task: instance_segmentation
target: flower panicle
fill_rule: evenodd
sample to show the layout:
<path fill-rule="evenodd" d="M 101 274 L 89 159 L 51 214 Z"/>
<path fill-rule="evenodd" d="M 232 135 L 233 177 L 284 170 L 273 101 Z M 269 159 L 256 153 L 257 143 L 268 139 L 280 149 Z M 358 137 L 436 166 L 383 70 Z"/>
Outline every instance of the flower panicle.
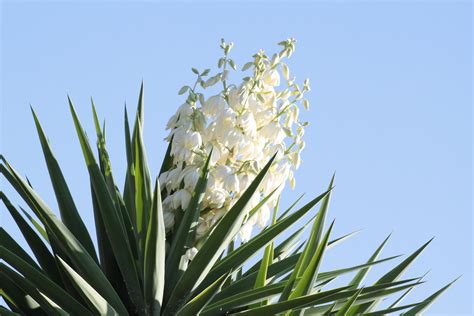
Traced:
<path fill-rule="evenodd" d="M 242 71 L 252 70 L 252 76 L 244 77 L 240 83 L 229 84 L 229 68 L 237 70 L 236 63 L 228 56 L 234 44 L 222 40 L 220 46 L 224 54 L 218 61 L 219 72 L 211 77 L 209 68 L 201 72 L 192 68 L 197 77 L 194 87 L 186 86 L 180 89 L 180 94 L 188 93 L 185 103 L 179 107 L 166 126 L 170 132 L 166 140 L 171 141 L 171 153 L 173 160 L 173 168 L 161 175 L 160 182 L 168 195 L 162 203 L 168 220 L 167 229 L 171 229 L 174 222 L 173 217 L 175 213 L 186 208 L 204 162 L 213 149 L 210 161 L 211 166 L 197 231 L 198 238 L 204 236 L 242 194 L 270 158 L 277 152 L 277 158 L 262 183 L 259 194 L 255 194 L 249 203 L 248 208 L 252 208 L 277 187 L 277 192 L 261 208 L 256 216 L 250 217 L 241 230 L 240 237 L 243 242 L 249 240 L 255 223 L 264 228 L 270 217 L 271 209 L 275 207 L 279 195 L 288 181 L 291 187 L 295 186 L 294 172 L 301 163 L 300 153 L 305 148 L 304 129 L 309 123 L 300 120 L 299 115 L 301 106 L 308 110 L 310 104 L 303 95 L 310 90 L 309 80 L 305 80 L 302 87 L 297 84 L 284 60 L 293 54 L 296 41 L 291 38 L 278 44 L 283 48 L 270 59 L 262 49 L 252 56 L 252 60 L 243 65 Z M 203 90 L 222 82 L 222 89 L 216 94 L 206 97 L 204 93 L 197 91 L 199 87 Z"/>

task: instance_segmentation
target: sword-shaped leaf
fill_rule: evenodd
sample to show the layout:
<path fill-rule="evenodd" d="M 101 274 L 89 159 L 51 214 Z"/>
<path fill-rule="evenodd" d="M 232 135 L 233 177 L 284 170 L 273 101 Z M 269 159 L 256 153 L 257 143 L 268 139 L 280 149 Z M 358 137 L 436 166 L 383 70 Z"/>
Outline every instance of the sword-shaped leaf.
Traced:
<path fill-rule="evenodd" d="M 38 289 L 53 300 L 57 304 L 67 312 L 77 315 L 86 315 L 90 313 L 88 309 L 82 305 L 66 291 L 48 278 L 47 276 L 30 265 L 25 261 L 2 246 L 0 247 L 1 258 L 7 263 L 14 267 L 19 272 L 30 282 L 34 284 Z"/>
<path fill-rule="evenodd" d="M 173 314 L 180 308 L 189 296 L 191 291 L 201 284 L 202 280 L 204 279 L 225 249 L 241 228 L 244 219 L 246 215 L 245 208 L 248 202 L 257 189 L 273 162 L 276 156 L 274 155 L 256 177 L 254 180 L 234 205 L 222 218 L 189 265 L 186 271 L 182 275 L 171 295 L 169 300 L 166 304 L 165 313 Z M 215 280 L 223 274 L 230 270 L 226 270 L 210 282 Z"/>
<path fill-rule="evenodd" d="M 225 281 L 228 276 L 228 274 L 222 276 L 203 291 L 198 295 L 191 300 L 185 305 L 177 312 L 177 316 L 191 316 L 198 315 L 205 316 L 201 312 L 203 309 L 219 290 Z"/>
<path fill-rule="evenodd" d="M 410 265 L 421 253 L 429 244 L 434 239 L 430 239 L 429 241 L 424 244 L 408 257 L 394 268 L 381 277 L 378 281 L 376 281 L 374 285 L 389 283 L 398 280 L 403 273 Z M 360 305 L 355 308 L 355 313 L 360 313 L 372 311 L 377 305 L 381 301 L 378 299 L 368 304 Z"/>
<path fill-rule="evenodd" d="M 57 160 L 54 155 L 35 111 L 31 108 L 44 156 L 50 176 L 52 185 L 54 190 L 59 208 L 62 221 L 65 225 L 84 247 L 95 261 L 98 262 L 98 260 L 92 240 L 86 227 L 78 211 Z"/>
<path fill-rule="evenodd" d="M 128 290 L 129 295 L 137 311 L 145 311 L 142 291 L 137 268 L 128 239 L 128 237 L 125 233 L 121 216 L 121 211 L 117 209 L 106 183 L 93 154 L 85 133 L 78 118 L 71 100 L 69 98 L 70 109 L 72 114 L 78 137 L 80 141 L 86 163 L 92 184 L 103 220 L 104 226 L 115 257 Z M 120 314 L 120 311 L 116 309 Z"/>
<path fill-rule="evenodd" d="M 93 258 L 87 252 L 82 245 L 59 219 L 55 215 L 45 203 L 19 174 L 9 164 L 3 157 L 4 164 L 0 164 L 0 171 L 35 213 L 45 226 L 51 237 L 56 241 L 71 260 L 73 261 L 75 268 L 79 269 L 81 274 L 86 278 L 89 283 L 94 285 L 98 292 L 111 303 L 117 311 L 126 313 L 126 310 L 117 294 Z"/>
<path fill-rule="evenodd" d="M 174 287 L 184 271 L 180 265 L 183 256 L 188 249 L 192 247 L 195 241 L 196 231 L 201 209 L 201 205 L 206 189 L 208 178 L 210 158 L 212 153 L 210 153 L 201 171 L 200 177 L 197 182 L 188 207 L 184 212 L 178 228 L 174 235 L 170 248 L 167 254 L 166 263 L 167 267 L 165 281 L 165 302 L 169 297 Z"/>
<path fill-rule="evenodd" d="M 19 228 L 41 267 L 52 280 L 60 284 L 61 281 L 59 273 L 53 256 L 41 239 L 33 230 L 24 219 L 3 193 L 4 192 L 0 192 L 0 198 L 4 203 L 11 215 L 14 219 Z M 21 256 L 22 252 L 19 250 L 13 252 L 18 254 L 25 260 L 31 264 L 31 262 L 25 256 Z M 37 266 L 35 262 L 32 266 Z"/>
<path fill-rule="evenodd" d="M 353 315 L 349 313 L 350 308 L 351 308 L 361 293 L 363 289 L 364 288 L 361 288 L 348 300 L 345 303 L 337 312 L 335 315 L 336 316 L 346 316 Z"/>
<path fill-rule="evenodd" d="M 165 280 L 165 239 L 166 235 L 164 223 L 159 180 L 156 180 L 152 207 L 147 232 L 144 259 L 144 286 L 145 302 L 150 315 L 157 315 L 161 311 Z"/>
<path fill-rule="evenodd" d="M 433 304 L 436 299 L 454 283 L 460 278 L 458 276 L 458 278 L 454 280 L 431 295 L 416 306 L 401 315 L 403 315 L 412 316 L 421 314 Z"/>
<path fill-rule="evenodd" d="M 280 303 L 281 302 L 288 299 L 295 284 L 296 279 L 301 276 L 302 276 L 308 265 L 313 255 L 317 250 L 320 243 L 320 239 L 323 231 L 328 205 L 329 205 L 330 193 L 329 193 L 333 187 L 335 175 L 333 175 L 328 188 L 328 194 L 324 198 L 323 202 L 320 207 L 320 209 L 314 221 L 309 238 L 300 257 L 299 258 L 294 270 L 291 274 L 288 283 L 279 299 Z"/>
<path fill-rule="evenodd" d="M 77 290 L 82 296 L 90 305 L 91 309 L 95 310 L 96 313 L 100 315 L 118 315 L 114 308 L 86 281 L 60 257 L 58 257 L 59 262 L 67 273 L 74 285 Z"/>
<path fill-rule="evenodd" d="M 220 275 L 226 271 L 233 270 L 239 267 L 259 250 L 264 247 L 280 234 L 293 224 L 308 212 L 320 201 L 328 194 L 328 190 L 308 203 L 297 211 L 282 219 L 266 229 L 246 243 L 242 245 L 220 261 L 213 268 L 209 273 L 204 282 L 206 284 L 216 279 Z"/>

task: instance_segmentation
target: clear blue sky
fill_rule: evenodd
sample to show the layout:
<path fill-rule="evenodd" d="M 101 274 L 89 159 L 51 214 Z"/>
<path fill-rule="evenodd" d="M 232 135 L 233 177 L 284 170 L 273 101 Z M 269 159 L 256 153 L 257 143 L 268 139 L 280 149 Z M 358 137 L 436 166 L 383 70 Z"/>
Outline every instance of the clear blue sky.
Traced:
<path fill-rule="evenodd" d="M 467 1 L 329 2 L 219 2 L 139 3 L 115 2 L 91 3 L 25 2 L 3 1 L 1 20 L 2 32 L 2 91 L 1 150 L 29 179 L 50 205 L 56 206 L 29 109 L 30 102 L 36 108 L 67 178 L 77 203 L 89 227 L 93 227 L 87 173 L 66 104 L 66 94 L 71 94 L 91 137 L 93 133 L 89 97 L 94 96 L 101 117 L 107 119 L 108 144 L 114 168 L 122 181 L 125 162 L 122 127 L 123 105 L 126 100 L 132 110 L 135 106 L 140 82 L 144 78 L 146 110 L 145 136 L 152 172 L 157 173 L 165 148 L 163 140 L 165 121 L 184 100 L 176 94 L 179 88 L 193 80 L 192 66 L 201 68 L 214 67 L 220 54 L 218 44 L 221 37 L 236 44 L 232 55 L 240 66 L 260 47 L 273 52 L 277 42 L 291 36 L 298 40 L 297 51 L 289 64 L 298 78 L 311 77 L 313 90 L 308 95 L 313 107 L 304 116 L 313 124 L 307 129 L 303 165 L 297 173 L 297 188 L 285 194 L 283 204 L 288 204 L 300 193 L 307 192 L 308 198 L 321 192 L 335 169 L 338 175 L 330 215 L 336 218 L 335 234 L 340 235 L 360 228 L 365 229 L 345 244 L 331 250 L 324 268 L 336 268 L 365 261 L 380 241 L 393 230 L 393 237 L 384 255 L 407 254 L 435 235 L 436 239 L 407 273 L 418 277 L 430 268 L 429 281 L 413 292 L 413 300 L 420 299 L 461 274 L 462 279 L 434 305 L 429 314 L 471 315 L 472 283 L 472 89 L 471 4 Z M 1 223 L 23 243 L 10 218 L 1 207 Z M 368 281 L 374 280 L 384 269 L 376 268 Z M 1 188 L 11 193 L 11 189 L 4 183 Z"/>

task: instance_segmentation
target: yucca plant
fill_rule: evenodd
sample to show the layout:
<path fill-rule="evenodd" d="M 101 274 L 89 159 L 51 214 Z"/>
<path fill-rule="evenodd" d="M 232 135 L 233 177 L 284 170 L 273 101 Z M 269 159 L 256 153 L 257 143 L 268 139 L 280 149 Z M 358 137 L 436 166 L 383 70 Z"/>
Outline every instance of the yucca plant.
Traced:
<path fill-rule="evenodd" d="M 27 179 L 23 178 L 2 155 L 0 169 L 1 173 L 28 206 L 34 216 L 22 208 L 15 207 L 2 191 L 0 197 L 26 240 L 34 257 L 30 256 L 4 228 L 0 228 L 1 252 L 0 274 L 1 294 L 7 306 L 0 308 L 1 315 L 216 315 L 234 314 L 239 315 L 380 315 L 403 312 L 410 316 L 424 311 L 451 283 L 420 302 L 401 305 L 402 301 L 412 289 L 423 283 L 422 277 L 402 279 L 402 274 L 431 241 L 424 244 L 378 279 L 374 284 L 362 286 L 371 267 L 399 258 L 395 256 L 378 259 L 389 236 L 375 250 L 365 263 L 326 271 L 319 271 L 326 251 L 349 238 L 353 233 L 333 238 L 331 234 L 334 223 L 325 225 L 334 178 L 329 182 L 328 190 L 298 208 L 299 199 L 280 213 L 277 202 L 269 225 L 242 244 L 236 242 L 237 235 L 248 218 L 254 217 L 276 191 L 271 192 L 252 208 L 246 207 L 271 169 L 275 156 L 271 157 L 223 216 L 197 241 L 196 233 L 210 168 L 212 151 L 205 160 L 185 211 L 174 219 L 173 229 L 166 229 L 162 202 L 168 193 L 157 181 L 152 181 L 148 167 L 142 132 L 144 120 L 143 89 L 142 84 L 133 130 L 129 129 L 129 122 L 125 110 L 125 144 L 128 164 L 123 193 L 119 189 L 113 175 L 105 140 L 105 130 L 100 124 L 93 102 L 92 106 L 97 138 L 97 158 L 94 153 L 71 100 L 69 105 L 89 174 L 96 234 L 96 244 L 83 221 L 36 113 L 32 110 L 33 116 L 57 201 L 61 220 L 35 191 Z M 167 172 L 174 166 L 171 140 L 159 174 Z M 346 286 L 333 287 L 331 281 L 350 273 L 356 274 Z M 391 305 L 381 307 L 382 299 L 398 294 Z M 185 261 L 186 253 L 195 246 L 199 249 L 192 259 Z M 284 232 L 288 238 L 278 243 L 274 240 Z M 309 236 L 303 241 L 305 229 L 309 229 Z"/>

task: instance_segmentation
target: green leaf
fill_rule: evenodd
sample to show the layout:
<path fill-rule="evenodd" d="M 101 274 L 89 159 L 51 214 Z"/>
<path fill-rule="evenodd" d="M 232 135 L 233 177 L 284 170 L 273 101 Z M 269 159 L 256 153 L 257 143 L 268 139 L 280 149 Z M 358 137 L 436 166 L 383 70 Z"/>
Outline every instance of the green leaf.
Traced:
<path fill-rule="evenodd" d="M 32 107 L 31 110 L 33 116 L 47 166 L 59 208 L 62 221 L 65 225 L 84 247 L 95 261 L 98 262 L 98 260 L 92 240 L 82 219 L 77 209 L 58 162 L 57 161 L 54 155 L 37 116 Z"/>
<path fill-rule="evenodd" d="M 399 311 L 404 310 L 409 308 L 418 306 L 421 303 L 415 303 L 406 305 L 402 306 L 396 307 L 391 307 L 374 312 L 372 312 L 364 314 L 366 316 L 383 316 L 394 313 Z"/>
<path fill-rule="evenodd" d="M 91 308 L 93 308 L 98 314 L 103 315 L 118 315 L 114 308 L 86 281 L 60 257 L 57 257 L 59 261 L 75 286 L 75 287 L 86 301 L 90 303 Z"/>
<path fill-rule="evenodd" d="M 357 287 L 360 285 L 369 271 L 370 270 L 370 266 L 368 267 L 363 269 L 359 271 L 351 281 L 349 284 L 350 285 Z M 380 253 L 389 239 L 391 235 L 390 233 L 376 250 L 368 260 L 367 263 L 370 263 L 375 261 L 378 257 Z"/>
<path fill-rule="evenodd" d="M 145 301 L 150 315 L 154 315 L 159 314 L 162 304 L 163 295 L 165 280 L 164 276 L 165 272 L 165 239 L 166 235 L 163 217 L 162 205 L 159 182 L 156 179 L 154 197 L 147 232 L 145 248 L 144 263 L 144 285 Z"/>
<path fill-rule="evenodd" d="M 147 161 L 143 138 L 144 116 L 144 86 L 142 81 L 140 90 L 133 133 L 131 141 L 132 166 L 131 172 L 133 172 L 134 186 L 134 204 L 136 215 L 135 213 L 136 231 L 141 251 L 143 251 L 145 245 L 146 231 L 149 213 L 152 205 L 152 190 L 151 179 Z"/>
<path fill-rule="evenodd" d="M 1 258 L 6 262 L 12 266 L 24 276 L 29 281 L 33 283 L 39 290 L 52 299 L 62 308 L 67 312 L 78 315 L 85 315 L 90 313 L 90 311 L 79 303 L 79 302 L 60 287 L 53 282 L 46 276 L 17 256 L 2 246 L 0 248 Z"/>
<path fill-rule="evenodd" d="M 364 288 L 361 288 L 348 300 L 347 301 L 338 311 L 335 315 L 336 316 L 348 316 L 353 314 L 348 314 L 349 310 L 356 300 L 361 293 L 363 289 Z"/>
<path fill-rule="evenodd" d="M 9 277 L 6 272 L 8 270 L 12 271 L 7 266 L 0 262 L 0 282 L 1 286 L 0 293 L 1 296 L 12 311 L 17 312 L 22 315 L 36 315 L 47 316 L 46 312 L 42 309 L 36 300 L 34 300 L 32 296 L 24 291 L 15 280 Z"/>
<path fill-rule="evenodd" d="M 352 237 L 357 234 L 361 230 L 357 230 L 350 233 L 344 235 L 340 237 L 336 238 L 332 240 L 328 243 L 328 249 L 330 249 L 335 246 Z"/>
<path fill-rule="evenodd" d="M 304 272 L 312 260 L 312 254 L 316 251 L 319 246 L 324 226 L 324 224 L 331 195 L 331 190 L 324 198 L 321 204 L 320 209 L 313 224 L 312 231 L 310 236 L 307 242 L 307 246 L 305 248 L 300 265 L 298 265 L 298 276 L 302 276 Z M 330 190 L 334 186 L 335 175 L 333 175 L 329 185 L 328 190 Z"/>
<path fill-rule="evenodd" d="M 13 312 L 9 310 L 2 306 L 0 306 L 0 313 L 1 315 L 10 316 L 18 316 L 16 315 L 20 316 L 21 314 Z"/>
<path fill-rule="evenodd" d="M 392 256 L 386 258 L 354 266 L 347 268 L 338 269 L 330 271 L 324 272 L 319 273 L 318 276 L 317 281 L 321 281 L 334 278 L 339 276 L 345 274 L 356 271 L 360 271 L 361 269 L 365 269 L 384 262 L 392 260 L 401 256 Z"/>
<path fill-rule="evenodd" d="M 198 295 L 191 300 L 185 305 L 177 312 L 177 316 L 184 316 L 205 315 L 201 313 L 203 309 L 219 290 L 229 275 L 223 275 Z"/>
<path fill-rule="evenodd" d="M 421 314 L 433 304 L 438 297 L 456 282 L 459 278 L 459 277 L 454 280 L 439 290 L 434 293 L 430 296 L 421 302 L 416 306 L 409 310 L 405 313 L 403 313 L 403 315 L 412 316 Z"/>
<path fill-rule="evenodd" d="M 27 217 L 30 222 L 40 234 L 42 236 L 45 241 L 49 243 L 49 238 L 45 229 L 42 225 L 27 212 L 20 206 L 20 209 L 25 217 Z"/>
<path fill-rule="evenodd" d="M 289 300 L 305 295 L 310 294 L 315 283 L 326 247 L 329 239 L 330 234 L 334 224 L 334 220 L 325 235 L 322 239 L 316 251 L 309 262 L 302 275 L 300 280 L 296 284 L 296 286 L 289 296 Z"/>
<path fill-rule="evenodd" d="M 264 230 L 254 238 L 242 245 L 216 264 L 205 279 L 204 284 L 207 284 L 229 270 L 234 270 L 240 266 L 260 249 L 265 246 L 299 219 L 303 216 L 328 194 L 328 190 L 314 199 L 297 211 Z"/>
<path fill-rule="evenodd" d="M 245 207 L 250 199 L 257 189 L 275 159 L 274 155 L 260 172 L 241 197 L 227 213 L 222 218 L 189 265 L 188 268 L 181 277 L 173 291 L 165 309 L 165 313 L 173 314 L 181 307 L 190 294 L 190 292 L 198 286 L 206 276 L 227 246 L 234 238 L 240 229 L 246 214 Z"/>
<path fill-rule="evenodd" d="M 281 214 L 280 215 L 277 220 L 278 221 L 282 220 L 299 202 L 305 195 L 304 193 L 303 193 Z"/>
<path fill-rule="evenodd" d="M 160 170 L 159 175 L 171 169 L 173 165 L 173 158 L 171 154 L 173 136 L 172 136 L 168 144 L 168 145 Z"/>
<path fill-rule="evenodd" d="M 389 306 L 388 305 L 389 310 L 390 308 L 394 308 L 398 306 L 401 301 L 414 289 L 412 288 L 411 288 L 406 291 L 399 297 Z M 425 273 L 419 280 L 421 282 L 425 277 L 428 273 L 429 271 Z"/>
<path fill-rule="evenodd" d="M 128 210 L 129 214 L 132 224 L 136 227 L 136 220 L 135 197 L 135 181 L 132 145 L 130 133 L 130 129 L 126 106 L 125 105 L 124 114 L 124 124 L 126 152 L 127 162 L 127 170 L 125 180 L 123 198 L 125 202 L 126 208 Z"/>
<path fill-rule="evenodd" d="M 51 234 L 50 236 L 54 238 L 67 254 L 68 257 L 73 261 L 74 265 L 87 280 L 91 284 L 94 286 L 97 291 L 113 305 L 115 309 L 121 313 L 126 313 L 126 310 L 117 294 L 97 264 L 80 243 L 61 221 L 55 215 L 27 183 L 8 163 L 4 158 L 3 160 L 4 164 L 0 164 L 0 171 L 35 213 L 35 214 L 42 222 Z"/>
<path fill-rule="evenodd" d="M 7 208 L 19 228 L 41 267 L 52 280 L 59 284 L 61 283 L 61 279 L 54 258 L 39 236 L 38 236 L 14 207 L 2 191 L 0 193 L 0 198 Z M 32 258 L 27 255 L 27 257 L 20 255 L 20 257 L 37 268 L 37 264 L 25 258 Z M 23 254 L 18 250 L 13 252 L 17 254 Z M 11 248 L 7 247 L 11 250 Z"/>
<path fill-rule="evenodd" d="M 121 214 L 114 204 L 114 200 L 110 193 L 104 178 L 96 162 L 87 138 L 78 118 L 71 100 L 69 98 L 70 109 L 72 114 L 78 137 L 82 146 L 84 156 L 88 169 L 93 189 L 95 193 L 107 235 L 115 257 L 128 290 L 129 296 L 133 303 L 137 311 L 145 311 L 145 306 L 137 268 L 127 236 L 122 225 Z M 120 313 L 123 313 L 115 306 L 113 307 Z"/>
<path fill-rule="evenodd" d="M 297 310 L 305 307 L 312 304 L 317 304 L 321 300 L 325 298 L 331 297 L 335 294 L 345 290 L 350 287 L 342 287 L 335 289 L 326 291 L 314 294 L 303 296 L 293 299 L 257 308 L 236 313 L 235 315 L 246 316 L 272 315 L 276 315 L 283 312 L 291 310 Z"/>
<path fill-rule="evenodd" d="M 146 236 L 146 230 L 150 211 L 152 203 L 152 193 L 150 183 L 150 178 L 145 150 L 142 140 L 142 129 L 140 121 L 137 121 L 137 136 L 134 142 L 135 146 L 134 148 L 135 184 L 135 206 L 136 210 L 137 232 L 138 238 L 141 243 L 141 249 L 144 249 Z"/>
<path fill-rule="evenodd" d="M 368 265 L 367 267 L 360 270 L 359 271 L 351 281 L 348 285 L 353 286 L 357 288 L 362 282 L 368 273 L 372 265 Z M 390 233 L 376 250 L 368 260 L 367 263 L 368 264 L 375 262 L 379 255 L 382 250 L 389 239 L 391 235 Z"/>
<path fill-rule="evenodd" d="M 258 272 L 254 288 L 257 288 L 265 286 L 267 282 L 267 278 L 268 266 L 272 263 L 274 254 L 273 244 L 273 240 L 265 248 L 262 260 L 261 261 L 260 268 Z M 276 221 L 276 215 L 278 211 L 279 200 L 279 198 L 276 206 L 275 206 L 272 218 L 271 225 L 270 223 L 271 226 L 275 225 Z"/>
<path fill-rule="evenodd" d="M 97 113 L 93 100 L 91 99 L 94 122 L 96 128 L 97 138 L 97 146 L 99 154 L 100 168 L 111 196 L 115 198 L 115 203 L 117 208 L 122 216 L 118 216 L 119 221 L 120 220 L 126 234 L 127 234 L 130 247 L 135 260 L 139 260 L 137 240 L 136 239 L 134 226 L 131 221 L 129 213 L 118 189 L 113 176 L 111 164 L 106 146 L 105 131 L 103 132 L 101 129 Z"/>
<path fill-rule="evenodd" d="M 369 303 L 376 299 L 382 298 L 387 296 L 416 286 L 421 282 L 409 283 L 417 279 L 409 279 L 385 284 L 381 284 L 367 287 L 363 289 L 356 301 L 354 306 L 351 308 L 350 313 L 354 313 L 353 308 L 361 304 Z M 318 303 L 318 305 L 336 301 L 340 301 L 344 299 L 349 299 L 359 290 L 355 289 L 353 290 L 343 291 L 322 299 Z M 312 307 L 308 308 L 304 313 L 310 315 L 320 314 L 326 312 L 328 305 L 318 306 L 315 304 L 311 304 Z M 342 307 L 345 303 L 336 303 L 332 311 L 337 310 Z"/>
<path fill-rule="evenodd" d="M 16 254 L 25 261 L 27 262 L 33 267 L 39 271 L 41 271 L 41 269 L 38 265 L 33 259 L 12 237 L 7 233 L 3 227 L 0 227 L 0 245 L 3 246 L 7 249 Z"/>
<path fill-rule="evenodd" d="M 233 295 L 252 289 L 255 283 L 258 272 L 258 270 L 248 275 L 244 275 L 238 280 L 234 282 L 227 287 L 222 289 L 219 293 L 218 292 L 213 300 L 213 302 L 224 299 Z M 282 273 L 285 273 L 292 270 L 298 259 L 299 254 L 297 254 L 272 264 L 268 268 L 267 273 L 267 277 L 270 278 Z"/>
<path fill-rule="evenodd" d="M 392 282 L 397 280 L 410 265 L 418 256 L 429 244 L 434 239 L 431 239 L 423 245 L 403 261 L 394 268 L 381 277 L 374 285 L 382 284 Z M 372 302 L 363 306 L 359 306 L 356 311 L 357 313 L 366 312 L 373 310 L 377 305 L 380 301 L 380 298 Z"/>
<path fill-rule="evenodd" d="M 219 314 L 227 314 L 231 313 L 233 309 L 242 306 L 251 306 L 250 309 L 257 308 L 257 304 L 263 300 L 279 294 L 284 287 L 286 282 L 279 282 L 279 283 L 268 285 L 263 287 L 255 288 L 245 291 L 236 294 L 215 302 L 205 308 L 201 316 L 207 316 Z"/>
<path fill-rule="evenodd" d="M 188 249 L 192 247 L 195 242 L 196 230 L 201 209 L 201 203 L 203 199 L 207 185 L 211 152 L 208 156 L 206 162 L 202 168 L 201 173 L 194 190 L 188 207 L 184 212 L 178 228 L 174 234 L 170 249 L 167 253 L 166 266 L 167 267 L 165 277 L 165 301 L 167 301 L 176 283 L 184 271 L 183 267 L 181 267 L 180 262 Z"/>
<path fill-rule="evenodd" d="M 312 259 L 313 254 L 317 251 L 317 247 L 319 246 L 320 240 L 323 231 L 328 205 L 329 205 L 330 193 L 329 193 L 332 189 L 334 183 L 335 175 L 333 175 L 328 188 L 328 195 L 325 196 L 318 213 L 313 224 L 310 236 L 300 257 L 291 275 L 288 283 L 279 299 L 280 302 L 287 300 L 290 296 L 296 280 L 297 278 L 302 276 L 307 269 L 309 263 Z M 326 247 L 326 244 L 323 246 Z M 307 294 L 306 292 L 303 294 Z M 302 295 L 302 293 L 298 295 Z"/>

